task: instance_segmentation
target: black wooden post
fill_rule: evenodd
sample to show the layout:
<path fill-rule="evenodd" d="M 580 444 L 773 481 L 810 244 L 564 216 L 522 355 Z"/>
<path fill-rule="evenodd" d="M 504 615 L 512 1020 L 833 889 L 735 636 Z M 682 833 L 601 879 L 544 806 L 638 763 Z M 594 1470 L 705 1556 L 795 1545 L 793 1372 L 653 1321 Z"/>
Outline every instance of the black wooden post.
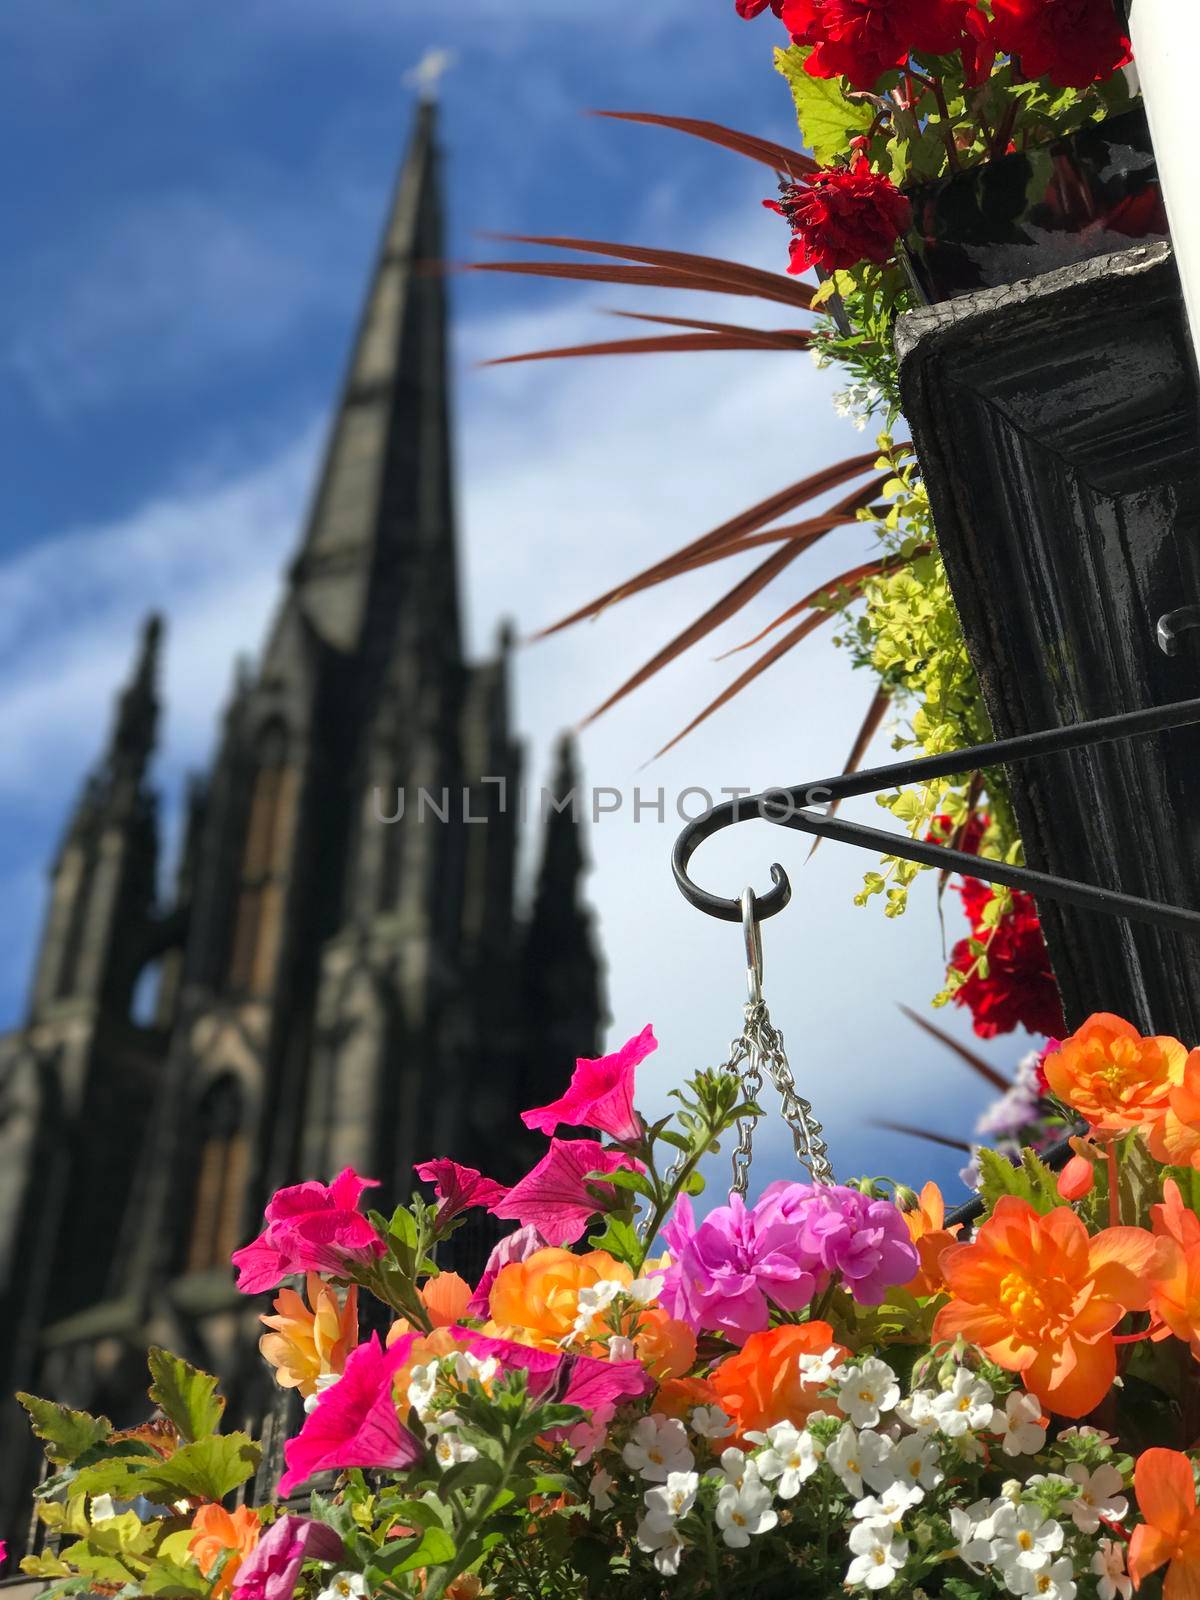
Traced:
<path fill-rule="evenodd" d="M 940 548 L 996 734 L 999 738 L 1185 698 L 1200 691 L 1200 634 L 1186 634 L 1173 658 L 1160 650 L 1155 630 L 1160 615 L 1200 600 L 1200 409 L 1197 376 L 1169 245 L 1144 246 L 907 314 L 897 330 L 903 400 L 930 495 Z M 1200 732 L 1188 728 L 1149 739 L 1055 756 L 1010 772 L 1029 865 L 1157 900 L 1200 908 Z M 1144 1028 L 1200 1041 L 1200 941 L 1045 903 L 1040 908 L 1070 1025 L 1096 1010 L 1117 1011 Z"/>

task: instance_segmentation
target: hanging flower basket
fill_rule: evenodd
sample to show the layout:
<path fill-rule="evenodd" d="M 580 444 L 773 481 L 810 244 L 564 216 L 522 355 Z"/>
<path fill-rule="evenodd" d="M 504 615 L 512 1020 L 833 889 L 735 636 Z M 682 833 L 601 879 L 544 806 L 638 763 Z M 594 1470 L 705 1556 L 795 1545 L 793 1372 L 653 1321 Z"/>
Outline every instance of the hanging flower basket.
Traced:
<path fill-rule="evenodd" d="M 906 191 L 912 210 L 912 223 L 903 240 L 916 292 L 925 303 L 936 303 L 981 289 L 1002 286 L 1101 255 L 1168 238 L 1167 220 L 1145 113 L 1139 106 L 1026 152 L 1006 154 L 936 182 L 914 185 Z"/>

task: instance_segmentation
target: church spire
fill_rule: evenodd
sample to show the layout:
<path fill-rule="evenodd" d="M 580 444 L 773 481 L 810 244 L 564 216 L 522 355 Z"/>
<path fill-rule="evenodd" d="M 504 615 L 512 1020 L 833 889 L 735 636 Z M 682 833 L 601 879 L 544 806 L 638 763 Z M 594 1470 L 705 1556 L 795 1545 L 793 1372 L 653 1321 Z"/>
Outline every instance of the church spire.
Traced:
<path fill-rule="evenodd" d="M 135 794 L 141 784 L 154 748 L 159 712 L 157 684 L 163 622 L 159 613 L 151 613 L 144 619 L 133 675 L 118 699 L 112 735 L 105 760 L 106 776 L 114 789 L 122 782 L 127 782 Z"/>
<path fill-rule="evenodd" d="M 418 105 L 415 127 L 395 191 L 301 545 L 291 571 L 289 594 L 268 652 L 267 668 L 285 655 L 288 630 L 301 618 L 323 643 L 343 655 L 388 653 L 388 632 L 408 620 L 423 635 L 442 637 L 441 653 L 459 654 L 459 630 L 450 457 L 445 288 L 442 275 L 443 233 L 435 105 L 427 99 Z"/>

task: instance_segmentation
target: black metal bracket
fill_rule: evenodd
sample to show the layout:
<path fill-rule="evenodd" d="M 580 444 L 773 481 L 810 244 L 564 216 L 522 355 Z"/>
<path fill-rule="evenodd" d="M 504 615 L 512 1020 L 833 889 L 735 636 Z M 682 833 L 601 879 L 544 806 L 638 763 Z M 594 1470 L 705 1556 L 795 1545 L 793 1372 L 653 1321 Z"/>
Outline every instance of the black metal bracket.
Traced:
<path fill-rule="evenodd" d="M 742 922 L 742 898 L 723 898 L 701 888 L 689 875 L 690 863 L 700 843 L 734 824 L 759 818 L 782 827 L 950 871 L 955 871 L 1045 898 L 1174 931 L 1200 935 L 1200 911 L 1155 902 L 844 820 L 815 808 L 851 797 L 887 792 L 892 789 L 1200 723 L 1200 699 L 1192 699 L 954 751 L 768 791 L 715 806 L 690 823 L 676 839 L 671 866 L 680 891 L 693 907 L 723 921 Z M 782 911 L 791 899 L 791 885 L 781 864 L 771 865 L 773 888 L 755 899 L 755 913 L 759 922 Z"/>

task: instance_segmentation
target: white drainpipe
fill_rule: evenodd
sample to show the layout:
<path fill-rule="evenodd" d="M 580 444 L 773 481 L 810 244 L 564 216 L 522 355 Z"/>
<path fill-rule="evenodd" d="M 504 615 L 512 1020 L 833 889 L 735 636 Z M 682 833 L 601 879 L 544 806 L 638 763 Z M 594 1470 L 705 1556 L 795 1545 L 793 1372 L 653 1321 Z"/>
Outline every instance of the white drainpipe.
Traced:
<path fill-rule="evenodd" d="M 1196 154 L 1197 96 L 1196 62 L 1200 57 L 1200 0 L 1131 0 L 1130 26 L 1135 62 L 1145 101 L 1194 347 L 1200 353 L 1200 181 Z"/>

